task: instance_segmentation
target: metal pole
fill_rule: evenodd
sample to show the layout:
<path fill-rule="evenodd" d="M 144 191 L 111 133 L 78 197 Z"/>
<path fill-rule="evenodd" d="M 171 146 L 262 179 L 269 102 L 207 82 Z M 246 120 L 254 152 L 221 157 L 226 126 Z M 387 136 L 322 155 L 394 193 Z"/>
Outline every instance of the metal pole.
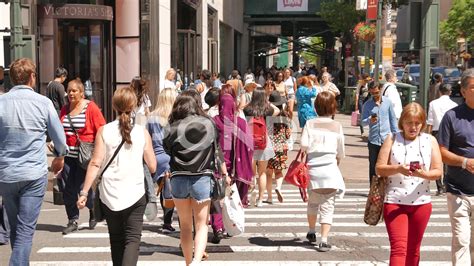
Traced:
<path fill-rule="evenodd" d="M 14 0 L 11 2 L 10 11 L 11 35 L 10 49 L 11 49 L 11 61 L 18 59 L 22 57 L 22 48 L 25 44 L 23 41 L 22 31 L 21 10 L 20 0 Z"/>
<path fill-rule="evenodd" d="M 430 71 L 430 31 L 432 22 L 428 15 L 432 2 L 432 0 L 424 0 L 422 4 L 421 13 L 422 22 L 421 31 L 421 38 L 420 61 L 420 69 L 421 67 L 420 76 L 420 85 L 419 83 L 420 101 L 421 105 L 426 109 L 428 106 L 429 75 Z"/>
<path fill-rule="evenodd" d="M 374 62 L 375 66 L 374 71 L 374 80 L 378 82 L 379 78 L 379 69 L 381 50 L 381 34 L 382 18 L 383 0 L 379 0 L 378 2 L 377 11 L 376 30 L 375 51 L 375 58 Z"/>

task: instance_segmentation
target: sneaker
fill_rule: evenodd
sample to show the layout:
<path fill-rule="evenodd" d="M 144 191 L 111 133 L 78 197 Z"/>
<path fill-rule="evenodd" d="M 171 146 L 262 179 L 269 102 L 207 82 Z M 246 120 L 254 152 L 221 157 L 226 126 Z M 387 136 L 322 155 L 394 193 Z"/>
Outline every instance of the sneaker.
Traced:
<path fill-rule="evenodd" d="M 211 240 L 211 242 L 215 244 L 219 244 L 222 238 L 223 240 L 224 236 L 224 235 L 222 230 L 217 230 L 216 233 L 215 231 Z"/>
<path fill-rule="evenodd" d="M 89 229 L 92 230 L 96 227 L 97 223 L 96 219 L 95 218 L 93 210 L 89 210 L 90 217 L 89 220 Z"/>
<path fill-rule="evenodd" d="M 314 233 L 307 233 L 306 237 L 309 242 L 312 243 L 316 243 L 317 239 L 316 241 L 316 234 Z"/>
<path fill-rule="evenodd" d="M 162 228 L 162 232 L 165 233 L 171 233 L 176 231 L 177 230 L 173 227 L 172 226 L 171 224 L 163 224 Z"/>
<path fill-rule="evenodd" d="M 69 221 L 66 227 L 61 234 L 66 235 L 73 232 L 78 230 L 78 225 L 76 220 L 69 220 Z"/>
<path fill-rule="evenodd" d="M 330 250 L 331 249 L 331 245 L 325 242 L 321 242 L 319 245 L 317 250 L 320 252 L 326 252 Z"/>
<path fill-rule="evenodd" d="M 277 196 L 279 202 L 282 203 L 283 203 L 283 197 L 279 189 L 275 189 L 275 192 Z"/>

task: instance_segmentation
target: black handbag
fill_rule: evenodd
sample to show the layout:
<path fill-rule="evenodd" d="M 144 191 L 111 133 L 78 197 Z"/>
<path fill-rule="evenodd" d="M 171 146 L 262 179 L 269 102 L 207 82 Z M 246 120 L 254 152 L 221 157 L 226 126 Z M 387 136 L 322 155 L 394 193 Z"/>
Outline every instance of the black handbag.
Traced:
<path fill-rule="evenodd" d="M 213 185 L 212 196 L 212 200 L 222 200 L 225 196 L 226 184 L 226 180 L 222 177 L 222 173 L 221 172 L 220 167 L 223 162 L 221 159 L 222 158 L 220 154 L 219 153 L 219 149 L 217 143 L 217 141 L 214 141 L 214 164 L 215 170 L 213 176 Z"/>
<path fill-rule="evenodd" d="M 77 132 L 74 126 L 71 118 L 69 114 L 67 114 L 68 120 L 69 118 L 70 125 L 74 132 L 76 136 L 78 144 L 77 147 L 79 148 L 78 159 L 79 163 L 82 168 L 87 170 L 88 165 L 91 159 L 94 148 L 94 144 L 93 142 L 89 142 L 81 141 Z"/>
<path fill-rule="evenodd" d="M 125 142 L 125 140 L 122 140 L 122 141 L 116 149 L 113 155 L 101 173 L 98 177 L 95 188 L 95 196 L 93 204 L 93 210 L 94 216 L 96 221 L 99 222 L 103 221 L 105 218 L 105 216 L 101 205 L 100 194 L 99 186 L 103 175 L 109 166 L 115 158 L 121 148 Z"/>

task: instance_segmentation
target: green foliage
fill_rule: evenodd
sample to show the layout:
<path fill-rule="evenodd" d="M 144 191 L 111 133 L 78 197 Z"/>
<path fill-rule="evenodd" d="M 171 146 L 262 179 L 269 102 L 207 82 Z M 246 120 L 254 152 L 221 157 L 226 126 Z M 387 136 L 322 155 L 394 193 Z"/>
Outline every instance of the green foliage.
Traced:
<path fill-rule="evenodd" d="M 468 42 L 473 40 L 474 32 L 474 0 L 454 0 L 451 9 L 448 14 L 448 19 L 440 23 L 440 38 L 442 43 L 448 50 L 455 51 L 457 47 L 457 42 L 456 44 L 458 38 L 465 38 Z"/>
<path fill-rule="evenodd" d="M 322 19 L 326 21 L 331 29 L 334 33 L 338 33 L 344 35 L 350 34 L 351 31 L 357 23 L 365 19 L 365 11 L 359 11 L 355 9 L 355 0 L 335 1 L 326 0 L 321 3 L 321 14 Z"/>
<path fill-rule="evenodd" d="M 308 63 L 313 64 L 317 63 L 319 57 L 320 57 L 317 52 L 322 50 L 324 48 L 323 41 L 322 37 L 310 37 L 308 42 L 304 45 L 306 48 L 302 50 L 300 56 L 305 59 Z"/>

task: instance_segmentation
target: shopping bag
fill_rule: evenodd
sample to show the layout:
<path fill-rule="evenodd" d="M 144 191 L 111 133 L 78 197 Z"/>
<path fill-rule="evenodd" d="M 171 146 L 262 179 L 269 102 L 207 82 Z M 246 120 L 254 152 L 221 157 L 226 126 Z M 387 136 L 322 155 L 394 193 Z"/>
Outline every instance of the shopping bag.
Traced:
<path fill-rule="evenodd" d="M 384 201 L 386 186 L 386 177 L 373 176 L 371 183 L 369 192 L 366 204 L 364 215 L 364 222 L 369 225 L 376 225 L 380 221 L 382 217 Z"/>
<path fill-rule="evenodd" d="M 360 124 L 360 115 L 359 111 L 353 111 L 351 115 L 351 126 L 359 126 Z"/>
<path fill-rule="evenodd" d="M 235 236 L 244 233 L 245 223 L 244 209 L 240 199 L 239 193 L 235 183 L 230 187 L 230 192 L 226 196 L 223 201 L 223 206 L 222 215 L 223 219 L 224 227 L 229 236 Z"/>

